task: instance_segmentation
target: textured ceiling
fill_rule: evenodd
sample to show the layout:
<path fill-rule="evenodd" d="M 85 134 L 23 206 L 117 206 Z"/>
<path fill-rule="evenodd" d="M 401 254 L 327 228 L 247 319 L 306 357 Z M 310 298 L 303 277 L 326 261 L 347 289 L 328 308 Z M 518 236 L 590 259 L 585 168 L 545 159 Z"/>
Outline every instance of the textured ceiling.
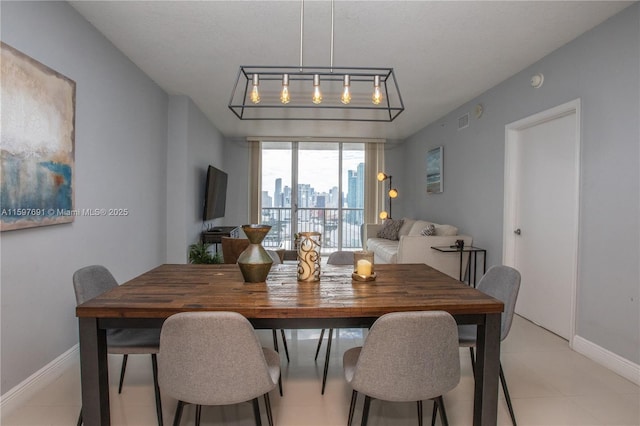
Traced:
<path fill-rule="evenodd" d="M 170 94 L 188 95 L 225 136 L 299 136 L 405 138 L 526 67 L 622 10 L 633 2 L 595 1 L 514 1 L 510 2 L 476 1 L 336 1 L 334 17 L 334 66 L 394 67 L 406 109 L 393 123 L 257 121 L 240 121 L 227 107 L 239 65 L 300 65 L 300 2 L 294 1 L 71 1 L 71 5 L 160 86 Z M 304 65 L 328 66 L 330 62 L 331 5 L 329 1 L 307 1 L 304 5 Z"/>

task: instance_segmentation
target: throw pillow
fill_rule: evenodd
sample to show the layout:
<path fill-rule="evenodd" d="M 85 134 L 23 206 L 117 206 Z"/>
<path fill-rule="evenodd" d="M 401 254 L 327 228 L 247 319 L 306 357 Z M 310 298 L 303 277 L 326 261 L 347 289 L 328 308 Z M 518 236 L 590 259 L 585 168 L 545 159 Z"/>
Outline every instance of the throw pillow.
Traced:
<path fill-rule="evenodd" d="M 436 231 L 435 226 L 434 224 L 430 224 L 422 230 L 420 234 L 423 236 L 431 236 L 435 235 Z"/>
<path fill-rule="evenodd" d="M 420 236 L 421 231 L 426 227 L 431 224 L 432 224 L 432 222 L 423 220 L 416 220 L 413 226 L 412 226 L 408 235 L 411 236 Z M 434 225 L 436 225 L 437 226 L 438 225 L 434 223 Z"/>
<path fill-rule="evenodd" d="M 435 235 L 442 236 L 453 236 L 458 235 L 458 228 L 454 226 L 450 225 L 436 225 L 436 230 Z"/>
<path fill-rule="evenodd" d="M 403 220 L 398 220 L 386 219 L 383 227 L 377 234 L 377 238 L 383 238 L 391 240 L 398 240 L 398 235 L 399 231 L 403 224 Z"/>
<path fill-rule="evenodd" d="M 406 218 L 406 217 L 401 220 L 403 220 L 403 224 L 400 229 L 398 234 L 398 238 L 403 235 L 409 235 L 410 231 L 416 220 L 414 219 Z"/>

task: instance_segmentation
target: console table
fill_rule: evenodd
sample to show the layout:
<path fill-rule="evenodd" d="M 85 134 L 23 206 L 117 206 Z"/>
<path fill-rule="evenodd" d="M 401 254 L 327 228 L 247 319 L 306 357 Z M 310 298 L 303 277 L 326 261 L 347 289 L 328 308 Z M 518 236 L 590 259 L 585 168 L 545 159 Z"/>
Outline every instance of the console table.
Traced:
<path fill-rule="evenodd" d="M 467 275 L 469 280 L 468 283 L 474 287 L 476 287 L 477 267 L 477 254 L 482 252 L 483 258 L 483 276 L 486 271 L 486 249 L 472 246 L 466 246 L 461 249 L 454 246 L 431 246 L 432 249 L 442 252 L 458 252 L 460 255 L 460 267 L 459 280 L 464 281 L 465 275 L 463 269 L 463 253 L 470 253 L 470 256 L 466 271 L 468 271 Z"/>
<path fill-rule="evenodd" d="M 238 235 L 237 226 L 222 226 L 218 227 L 214 227 L 207 231 L 203 231 L 201 235 L 201 239 L 203 243 L 215 244 L 215 252 L 218 253 L 218 246 L 222 241 L 222 237 L 230 237 L 232 236 L 237 237 Z"/>

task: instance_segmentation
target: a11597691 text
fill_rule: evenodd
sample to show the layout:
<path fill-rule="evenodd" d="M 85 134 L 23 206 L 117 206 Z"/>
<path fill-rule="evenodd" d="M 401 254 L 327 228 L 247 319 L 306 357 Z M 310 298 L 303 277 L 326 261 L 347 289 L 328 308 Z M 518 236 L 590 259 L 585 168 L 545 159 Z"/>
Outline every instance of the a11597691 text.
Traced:
<path fill-rule="evenodd" d="M 129 208 L 90 208 L 80 209 L 30 208 L 2 208 L 0 211 L 0 216 L 11 217 L 27 217 L 42 216 L 46 217 L 61 216 L 89 217 L 98 216 L 129 216 Z"/>

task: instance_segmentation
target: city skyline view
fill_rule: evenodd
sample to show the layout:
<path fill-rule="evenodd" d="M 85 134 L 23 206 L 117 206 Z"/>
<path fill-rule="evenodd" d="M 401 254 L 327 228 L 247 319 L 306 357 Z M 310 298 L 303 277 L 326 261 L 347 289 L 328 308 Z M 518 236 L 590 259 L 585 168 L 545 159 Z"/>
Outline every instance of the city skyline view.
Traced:
<path fill-rule="evenodd" d="M 342 149 L 342 176 L 339 176 L 339 158 L 340 152 L 336 149 L 322 149 L 324 148 L 316 149 L 302 149 L 298 151 L 298 187 L 301 195 L 325 196 L 325 206 L 337 207 L 339 179 L 342 179 L 343 207 L 364 207 L 364 149 Z M 277 179 L 281 179 L 281 185 L 279 191 L 284 192 L 286 187 L 292 189 L 292 151 L 289 147 L 280 149 L 262 149 L 262 187 L 263 199 L 266 191 L 271 203 L 263 203 L 263 207 L 278 207 L 291 206 L 284 203 L 278 205 L 276 197 L 278 190 L 276 186 Z M 299 197 L 298 203 L 299 207 L 317 207 L 314 205 L 308 205 L 309 200 L 304 200 Z M 358 186 L 354 187 L 353 178 L 357 179 Z M 357 146 L 362 144 L 348 144 Z M 351 189 L 352 195 L 348 196 Z"/>
<path fill-rule="evenodd" d="M 325 191 L 319 191 L 309 183 L 301 182 L 298 183 L 298 207 L 304 208 L 315 207 L 321 208 L 328 207 L 332 207 L 337 208 L 340 201 L 342 201 L 342 207 L 361 208 L 364 206 L 364 163 L 359 163 L 356 170 L 346 170 L 347 174 L 346 184 L 342 185 L 342 197 L 338 193 L 339 189 L 337 185 Z M 281 207 L 291 207 L 291 186 L 283 184 L 284 178 L 278 177 L 274 179 L 273 189 L 273 193 L 263 189 L 262 194 L 262 208 Z"/>

